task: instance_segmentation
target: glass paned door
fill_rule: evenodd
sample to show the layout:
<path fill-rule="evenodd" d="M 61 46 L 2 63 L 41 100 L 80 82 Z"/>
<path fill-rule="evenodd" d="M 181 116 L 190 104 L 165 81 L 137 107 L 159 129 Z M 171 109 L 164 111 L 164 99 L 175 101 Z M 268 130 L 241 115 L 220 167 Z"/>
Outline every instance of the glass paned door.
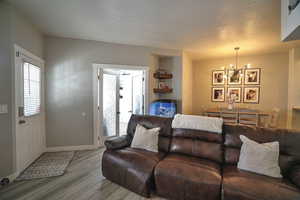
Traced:
<path fill-rule="evenodd" d="M 103 74 L 103 130 L 104 128 L 103 133 L 105 137 L 108 137 L 117 136 L 117 113 L 118 89 L 117 91 L 118 83 L 118 79 L 117 75 L 107 74 Z"/>
<path fill-rule="evenodd" d="M 108 137 L 126 135 L 128 123 L 132 114 L 144 114 L 144 100 L 145 102 L 144 94 L 145 90 L 144 77 L 144 70 L 132 70 L 112 69 L 108 68 L 103 70 L 102 75 L 103 73 L 103 89 L 102 94 L 103 102 L 103 136 Z"/>

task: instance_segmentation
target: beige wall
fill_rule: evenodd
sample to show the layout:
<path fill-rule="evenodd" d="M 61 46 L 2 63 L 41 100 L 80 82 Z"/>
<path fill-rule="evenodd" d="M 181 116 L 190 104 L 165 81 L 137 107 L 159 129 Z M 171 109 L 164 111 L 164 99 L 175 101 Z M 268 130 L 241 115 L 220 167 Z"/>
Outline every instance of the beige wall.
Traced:
<path fill-rule="evenodd" d="M 13 8 L 11 13 L 12 21 L 12 35 L 13 43 L 17 44 L 23 48 L 29 51 L 35 55 L 41 58 L 43 58 L 43 50 L 44 52 L 43 45 L 43 34 L 25 17 L 18 10 L 14 9 Z"/>
<path fill-rule="evenodd" d="M 192 114 L 193 112 L 193 88 L 194 90 L 193 83 L 193 66 L 192 61 L 188 54 L 185 52 L 183 52 L 182 61 L 182 94 L 183 92 L 182 99 L 182 110 L 183 114 Z"/>
<path fill-rule="evenodd" d="M 11 58 L 11 28 L 10 11 L 10 7 L 6 4 L 0 1 L 0 63 L 0 104 L 7 104 L 10 112 L 7 114 L 0 114 L 0 178 L 8 175 L 12 173 L 13 163 L 13 156 L 12 141 L 13 143 L 12 134 L 12 99 L 12 81 Z"/>
<path fill-rule="evenodd" d="M 93 144 L 93 102 L 92 79 L 92 67 L 93 63 L 102 64 L 118 64 L 140 66 L 150 66 L 149 95 L 150 101 L 154 99 L 153 89 L 155 82 L 152 75 L 157 68 L 157 57 L 153 55 L 177 56 L 181 56 L 181 51 L 143 47 L 139 46 L 125 45 L 84 40 L 60 38 L 56 37 L 46 37 L 45 42 L 46 72 L 46 137 L 47 147 L 89 145 Z M 83 111 L 86 115 L 82 116 Z"/>
<path fill-rule="evenodd" d="M 300 106 L 300 89 L 299 91 L 300 81 L 299 77 L 300 73 L 300 48 L 294 48 L 290 50 L 289 55 L 289 72 L 288 93 L 288 127 L 291 128 L 296 129 L 300 129 L 300 110 L 298 109 L 294 109 L 295 106 L 299 108 Z"/>
<path fill-rule="evenodd" d="M 285 127 L 286 125 L 287 106 L 288 84 L 288 74 L 289 58 L 288 53 L 277 53 L 275 54 L 271 54 L 255 56 L 240 57 L 239 62 L 243 64 L 251 63 L 252 67 L 256 67 L 261 68 L 261 79 L 260 102 L 259 104 L 245 104 L 241 103 L 237 105 L 241 107 L 246 107 L 254 109 L 259 109 L 265 111 L 270 111 L 274 108 L 280 108 L 280 127 Z M 211 80 L 212 69 L 221 69 L 222 66 L 228 66 L 235 63 L 234 57 L 233 58 L 217 59 L 200 61 L 196 61 L 193 63 L 194 69 L 193 75 L 194 73 L 193 108 L 194 114 L 199 114 L 204 110 L 211 107 L 216 107 L 221 104 L 222 107 L 227 105 L 223 103 L 215 103 L 211 101 L 212 78 Z"/>

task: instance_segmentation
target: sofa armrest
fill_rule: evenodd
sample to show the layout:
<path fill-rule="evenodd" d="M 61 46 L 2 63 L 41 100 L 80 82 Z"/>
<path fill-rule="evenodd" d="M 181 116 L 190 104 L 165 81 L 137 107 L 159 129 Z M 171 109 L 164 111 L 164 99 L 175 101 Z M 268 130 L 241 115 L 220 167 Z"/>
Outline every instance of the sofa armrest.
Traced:
<path fill-rule="evenodd" d="M 300 188 L 300 165 L 295 165 L 297 166 L 294 166 L 290 172 L 289 177 L 292 182 L 299 188 Z"/>
<path fill-rule="evenodd" d="M 104 144 L 105 144 L 106 148 L 109 150 L 119 149 L 124 148 L 130 146 L 130 140 L 127 135 L 123 135 L 125 136 L 114 137 L 107 139 Z"/>

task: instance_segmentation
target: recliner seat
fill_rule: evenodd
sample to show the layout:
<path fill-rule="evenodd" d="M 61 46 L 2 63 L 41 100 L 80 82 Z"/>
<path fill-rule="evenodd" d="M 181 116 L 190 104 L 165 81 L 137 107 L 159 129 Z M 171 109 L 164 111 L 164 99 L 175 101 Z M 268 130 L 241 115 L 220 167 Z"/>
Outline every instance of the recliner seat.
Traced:
<path fill-rule="evenodd" d="M 196 200 L 200 199 L 219 200 L 221 195 L 221 184 L 222 180 L 221 171 L 221 165 L 223 160 L 222 149 L 223 138 L 221 134 L 203 131 L 186 129 L 173 129 L 172 139 L 170 149 L 170 153 L 155 167 L 155 181 L 157 194 L 166 198 L 182 200 Z"/>
<path fill-rule="evenodd" d="M 151 190 L 154 190 L 154 182 L 153 173 L 155 167 L 166 154 L 170 146 L 171 126 L 172 118 L 165 118 L 149 116 L 132 115 L 128 127 L 126 136 L 112 138 L 104 142 L 107 148 L 103 155 L 102 162 L 102 174 L 109 180 L 145 197 L 149 197 L 151 193 Z M 130 147 L 137 123 L 147 128 L 161 127 L 159 136 L 158 153 L 152 152 L 146 150 L 131 148 Z"/>
<path fill-rule="evenodd" d="M 300 191 L 295 184 L 292 183 L 290 174 L 289 173 L 293 171 L 292 166 L 299 164 L 300 158 L 300 134 L 296 132 L 280 129 L 272 129 L 244 126 L 230 125 L 232 126 L 224 126 L 225 141 L 224 144 L 225 157 L 223 171 L 222 194 L 222 200 L 295 200 L 300 199 Z M 274 178 L 237 169 L 237 165 L 239 158 L 240 150 L 242 143 L 238 136 L 243 135 L 260 143 L 265 143 L 275 141 L 279 141 L 280 147 L 280 152 L 279 163 L 283 177 L 282 179 Z"/>

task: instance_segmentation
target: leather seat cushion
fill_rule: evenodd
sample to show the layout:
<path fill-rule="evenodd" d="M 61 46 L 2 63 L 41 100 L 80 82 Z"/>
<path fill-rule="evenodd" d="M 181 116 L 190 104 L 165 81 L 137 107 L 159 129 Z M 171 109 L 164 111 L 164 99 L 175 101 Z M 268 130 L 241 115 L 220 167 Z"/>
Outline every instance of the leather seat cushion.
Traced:
<path fill-rule="evenodd" d="M 221 182 L 221 176 L 220 167 L 218 163 L 211 161 L 194 157 L 184 155 L 176 154 L 170 154 L 156 166 L 155 173 L 155 181 L 157 194 L 161 196 L 165 197 L 169 199 L 192 200 L 201 199 L 220 200 Z"/>
<path fill-rule="evenodd" d="M 140 149 L 128 148 L 117 150 L 106 150 L 103 155 L 102 164 L 102 172 L 104 176 L 109 180 L 118 184 L 124 187 L 145 197 L 149 197 L 150 193 L 154 186 L 154 180 L 153 175 L 154 169 L 158 162 L 163 158 L 164 154 L 162 153 L 157 153 L 145 150 Z"/>
<path fill-rule="evenodd" d="M 283 179 L 273 178 L 266 176 L 240 170 L 234 165 L 225 166 L 223 170 L 223 181 L 222 190 L 223 200 L 293 200 L 300 199 L 300 191 L 293 185 L 287 180 Z"/>

